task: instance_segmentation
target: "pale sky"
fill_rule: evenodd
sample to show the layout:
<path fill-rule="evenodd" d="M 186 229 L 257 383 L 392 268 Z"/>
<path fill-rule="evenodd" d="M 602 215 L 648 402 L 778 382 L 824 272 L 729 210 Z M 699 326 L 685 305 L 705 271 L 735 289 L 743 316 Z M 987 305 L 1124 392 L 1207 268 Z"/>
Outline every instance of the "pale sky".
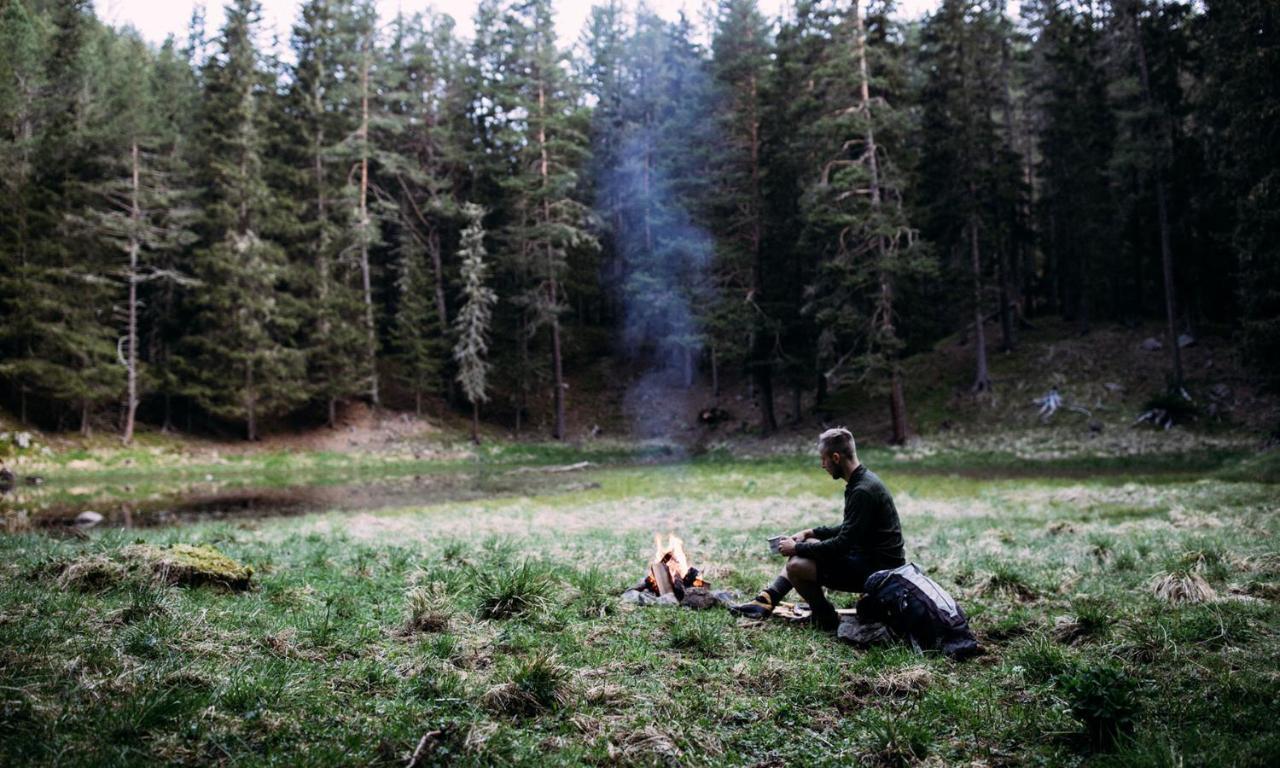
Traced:
<path fill-rule="evenodd" d="M 95 5 L 99 17 L 116 26 L 133 25 L 149 41 L 159 45 L 169 33 L 183 39 L 194 7 L 201 5 L 206 7 L 206 31 L 212 38 L 221 26 L 223 0 L 96 0 Z M 400 11 L 409 14 L 431 7 L 454 18 L 462 35 L 470 37 L 472 29 L 472 15 L 479 0 L 377 0 L 381 16 L 388 19 Z M 269 40 L 272 31 L 277 32 L 282 46 L 287 47 L 290 32 L 301 0 L 261 0 L 266 35 Z M 558 30 L 562 46 L 575 42 L 592 5 L 592 0 L 554 0 Z M 692 20 L 696 20 L 704 0 L 648 0 L 648 6 L 665 18 L 674 19 L 682 8 Z M 917 16 L 937 5 L 937 0 L 900 0 L 899 9 L 905 16 Z M 792 5 L 791 0 L 759 0 L 761 11 L 771 18 Z"/>

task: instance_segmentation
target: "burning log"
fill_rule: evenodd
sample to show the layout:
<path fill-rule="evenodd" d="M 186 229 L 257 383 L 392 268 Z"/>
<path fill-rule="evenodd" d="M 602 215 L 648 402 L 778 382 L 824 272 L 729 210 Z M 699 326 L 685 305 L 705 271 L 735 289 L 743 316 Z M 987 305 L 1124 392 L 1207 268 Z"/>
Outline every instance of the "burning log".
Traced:
<path fill-rule="evenodd" d="M 659 596 L 675 595 L 675 587 L 665 559 L 661 562 L 650 565 L 650 572 L 657 590 Z"/>

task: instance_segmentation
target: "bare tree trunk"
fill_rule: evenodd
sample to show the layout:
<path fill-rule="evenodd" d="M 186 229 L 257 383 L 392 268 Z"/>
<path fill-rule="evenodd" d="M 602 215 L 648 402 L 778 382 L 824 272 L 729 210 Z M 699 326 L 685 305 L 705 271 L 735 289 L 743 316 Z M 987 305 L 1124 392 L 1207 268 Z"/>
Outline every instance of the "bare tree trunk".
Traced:
<path fill-rule="evenodd" d="M 92 433 L 90 414 L 90 403 L 86 400 L 81 400 L 80 434 L 85 437 L 90 437 Z"/>
<path fill-rule="evenodd" d="M 366 46 L 361 69 L 361 124 L 359 132 L 361 151 L 361 177 L 359 198 L 360 228 L 360 262 L 363 286 L 371 403 L 375 408 L 380 405 L 377 365 L 377 346 L 372 295 L 369 256 L 369 221 L 367 201 L 368 197 L 369 161 L 369 53 Z"/>
<path fill-rule="evenodd" d="M 905 399 L 900 369 L 895 363 L 891 372 L 890 392 L 889 396 L 891 420 L 893 433 L 893 443 L 898 444 L 906 443 L 908 432 Z"/>
<path fill-rule="evenodd" d="M 562 356 L 560 326 L 558 316 L 553 316 L 551 324 L 553 377 L 554 391 L 553 395 L 555 415 L 553 430 L 553 437 L 558 440 L 564 439 L 566 433 L 565 426 L 565 398 L 564 393 L 565 387 L 562 363 Z M 557 299 L 557 283 L 553 276 L 549 282 L 549 291 L 552 307 L 556 306 Z"/>
<path fill-rule="evenodd" d="M 718 365 L 717 354 L 715 345 L 714 344 L 709 347 L 710 353 L 710 361 L 713 393 L 713 397 L 719 398 L 721 394 Z"/>
<path fill-rule="evenodd" d="M 472 401 L 472 426 L 471 430 L 473 443 L 478 445 L 480 441 L 478 433 L 478 417 L 479 407 L 477 401 Z"/>
<path fill-rule="evenodd" d="M 1014 351 L 1016 343 L 1012 319 L 1012 304 L 1009 286 L 1009 245 L 1006 243 L 1006 248 L 1002 249 L 998 257 L 997 265 L 1000 303 L 999 318 L 1001 326 L 1001 347 L 1004 352 Z"/>
<path fill-rule="evenodd" d="M 1014 247 L 1018 221 L 1018 206 L 1010 205 L 1007 212 L 1010 218 L 1004 244 L 999 254 L 997 264 L 999 287 L 1001 338 L 1003 352 L 1010 352 L 1015 349 L 1016 341 L 1012 317 L 1012 306 L 1010 284 L 1010 266 L 1014 258 Z M 1001 103 L 1007 140 L 1010 148 L 1016 147 L 1012 113 L 1012 97 L 1010 91 L 1010 55 L 1008 35 L 1001 34 L 1001 63 L 1000 70 L 1002 98 Z M 1001 2 L 999 10 L 1002 19 L 1006 16 L 1005 3 Z"/>
<path fill-rule="evenodd" d="M 527 408 L 527 383 L 526 379 L 529 363 L 527 318 L 524 312 L 520 312 L 517 331 L 518 345 L 518 354 L 520 377 L 516 408 L 515 432 L 518 437 L 522 429 L 524 414 Z"/>
<path fill-rule="evenodd" d="M 318 122 L 313 143 L 313 172 L 316 189 L 317 218 L 319 226 L 315 257 L 318 280 L 317 290 L 319 306 L 318 335 L 323 339 L 328 339 L 331 331 L 330 315 L 328 306 L 330 286 L 330 267 L 328 257 L 329 234 L 327 224 L 327 202 L 323 153 L 324 133 L 322 124 Z M 327 399 L 327 411 L 328 427 L 332 429 L 336 428 L 336 397 L 331 393 Z M 324 109 L 318 89 L 313 95 L 313 108 L 316 114 L 323 114 Z M 333 386 L 334 382 L 328 380 L 327 385 Z M 334 375 L 331 370 L 328 376 Z"/>
<path fill-rule="evenodd" d="M 126 412 L 122 441 L 126 446 L 132 441 L 138 400 L 137 351 L 138 329 L 137 314 L 138 259 L 140 246 L 139 239 L 141 213 L 139 199 L 139 150 L 136 140 L 131 145 L 131 162 L 132 166 L 130 210 L 131 227 L 129 241 L 128 297 L 127 364 L 127 393 Z"/>
<path fill-rule="evenodd" d="M 256 414 L 256 405 L 257 397 L 254 388 L 254 379 L 253 364 L 251 360 L 246 363 L 245 382 L 247 440 L 252 442 L 258 440 L 258 432 Z"/>
<path fill-rule="evenodd" d="M 427 249 L 433 263 L 435 298 L 440 326 L 443 334 L 447 334 L 450 328 L 446 302 L 445 279 L 443 272 L 443 261 L 439 233 L 433 228 L 428 235 L 427 244 Z M 442 370 L 445 395 L 450 402 L 454 402 L 454 378 Z"/>
<path fill-rule="evenodd" d="M 1157 123 L 1157 148 L 1153 171 L 1157 201 L 1161 253 L 1168 342 L 1173 370 L 1173 387 L 1182 388 L 1184 377 L 1176 327 L 1176 297 L 1166 183 L 1164 171 L 1165 153 L 1172 150 L 1172 135 L 1167 121 L 1157 113 L 1150 82 L 1150 74 L 1140 26 L 1137 2 L 1130 2 L 1130 12 L 1135 49 L 1143 95 L 1150 119 Z"/>
<path fill-rule="evenodd" d="M 971 391 L 978 392 L 990 391 L 992 385 L 989 374 L 982 303 L 981 261 L 978 236 L 978 226 L 976 214 L 970 214 L 969 229 L 975 312 L 975 331 L 976 375 Z M 971 182 L 970 187 L 971 196 L 976 193 Z"/>
<path fill-rule="evenodd" d="M 892 279 L 887 262 L 889 256 L 887 244 L 883 236 L 877 235 L 875 239 L 879 284 L 878 306 L 873 322 L 872 337 L 890 345 L 890 406 L 893 429 L 892 443 L 901 444 L 907 440 L 905 405 L 898 373 L 893 303 L 894 295 Z M 869 70 L 866 53 L 866 32 L 858 1 L 854 0 L 853 7 L 856 30 L 856 45 L 859 64 L 861 108 L 866 119 L 864 141 L 869 175 L 870 203 L 877 215 L 883 204 L 883 198 L 869 91 Z"/>
<path fill-rule="evenodd" d="M 762 251 L 760 156 L 760 121 L 757 113 L 758 103 L 758 82 L 753 74 L 749 81 L 750 135 L 749 139 L 751 190 L 750 240 L 753 259 L 753 293 L 759 297 L 764 297 L 764 255 Z M 756 330 L 752 352 L 754 367 L 754 377 L 757 381 L 761 397 L 762 427 L 766 434 L 776 433 L 778 426 L 773 399 L 772 364 L 772 353 L 762 327 Z"/>

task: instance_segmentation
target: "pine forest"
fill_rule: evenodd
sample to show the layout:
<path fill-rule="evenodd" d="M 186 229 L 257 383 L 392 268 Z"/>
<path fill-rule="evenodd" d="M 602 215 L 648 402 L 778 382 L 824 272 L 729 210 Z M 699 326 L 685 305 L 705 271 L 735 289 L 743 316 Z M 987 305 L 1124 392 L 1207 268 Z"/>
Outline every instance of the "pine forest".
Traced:
<path fill-rule="evenodd" d="M 719 0 L 673 20 L 616 0 L 597 3 L 576 39 L 557 38 L 550 0 L 482 0 L 466 38 L 440 13 L 380 17 L 368 0 L 305 0 L 285 41 L 266 45 L 255 0 L 230 1 L 220 30 L 194 16 L 186 34 L 150 46 L 132 28 L 105 25 L 87 0 L 0 0 L 0 336 L 0 404 L 19 421 L 50 429 L 118 432 L 127 443 L 138 426 L 255 438 L 283 424 L 332 425 L 342 404 L 451 412 L 521 433 L 566 438 L 566 416 L 601 358 L 678 387 L 742 382 L 754 396 L 750 424 L 765 435 L 779 427 L 775 404 L 792 396 L 819 404 L 845 381 L 860 381 L 883 400 L 895 441 L 906 439 L 912 404 L 904 395 L 902 360 L 953 333 L 970 340 L 973 393 L 995 390 L 988 362 L 1043 316 L 1060 316 L 1082 337 L 1097 323 L 1159 322 L 1169 392 L 1178 393 L 1186 376 L 1178 339 L 1210 330 L 1229 336 L 1264 387 L 1280 381 L 1280 9 L 1271 0 L 1025 0 L 1014 15 L 1003 0 L 945 0 L 918 21 L 905 19 L 888 0 L 798 0 L 772 19 L 751 0 Z"/>

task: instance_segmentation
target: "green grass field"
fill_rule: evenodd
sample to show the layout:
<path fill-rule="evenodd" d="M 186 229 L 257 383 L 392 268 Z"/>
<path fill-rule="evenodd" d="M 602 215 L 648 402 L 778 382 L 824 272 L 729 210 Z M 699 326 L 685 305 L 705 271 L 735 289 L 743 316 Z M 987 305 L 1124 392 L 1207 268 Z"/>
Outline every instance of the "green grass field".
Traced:
<path fill-rule="evenodd" d="M 866 459 L 896 494 L 910 558 L 956 595 L 989 653 L 961 665 L 901 649 L 860 652 L 804 627 L 742 625 L 725 612 L 623 605 L 617 593 L 642 575 L 655 532 L 676 531 L 713 585 L 752 593 L 781 566 L 765 554 L 764 537 L 839 518 L 841 489 L 806 458 L 598 467 L 575 475 L 576 489 L 402 508 L 96 532 L 88 540 L 35 533 L 0 536 L 0 765 L 405 765 L 420 742 L 419 764 L 954 765 L 1280 765 L 1280 641 L 1279 495 L 1268 467 L 1172 459 L 1135 464 L 1027 462 L 1008 465 L 982 456 L 902 464 L 871 452 Z M 256 569 L 251 591 L 169 586 L 130 564 L 130 545 L 209 544 Z M 1207 584 L 1214 596 L 1201 602 L 1170 602 L 1154 588 Z"/>

